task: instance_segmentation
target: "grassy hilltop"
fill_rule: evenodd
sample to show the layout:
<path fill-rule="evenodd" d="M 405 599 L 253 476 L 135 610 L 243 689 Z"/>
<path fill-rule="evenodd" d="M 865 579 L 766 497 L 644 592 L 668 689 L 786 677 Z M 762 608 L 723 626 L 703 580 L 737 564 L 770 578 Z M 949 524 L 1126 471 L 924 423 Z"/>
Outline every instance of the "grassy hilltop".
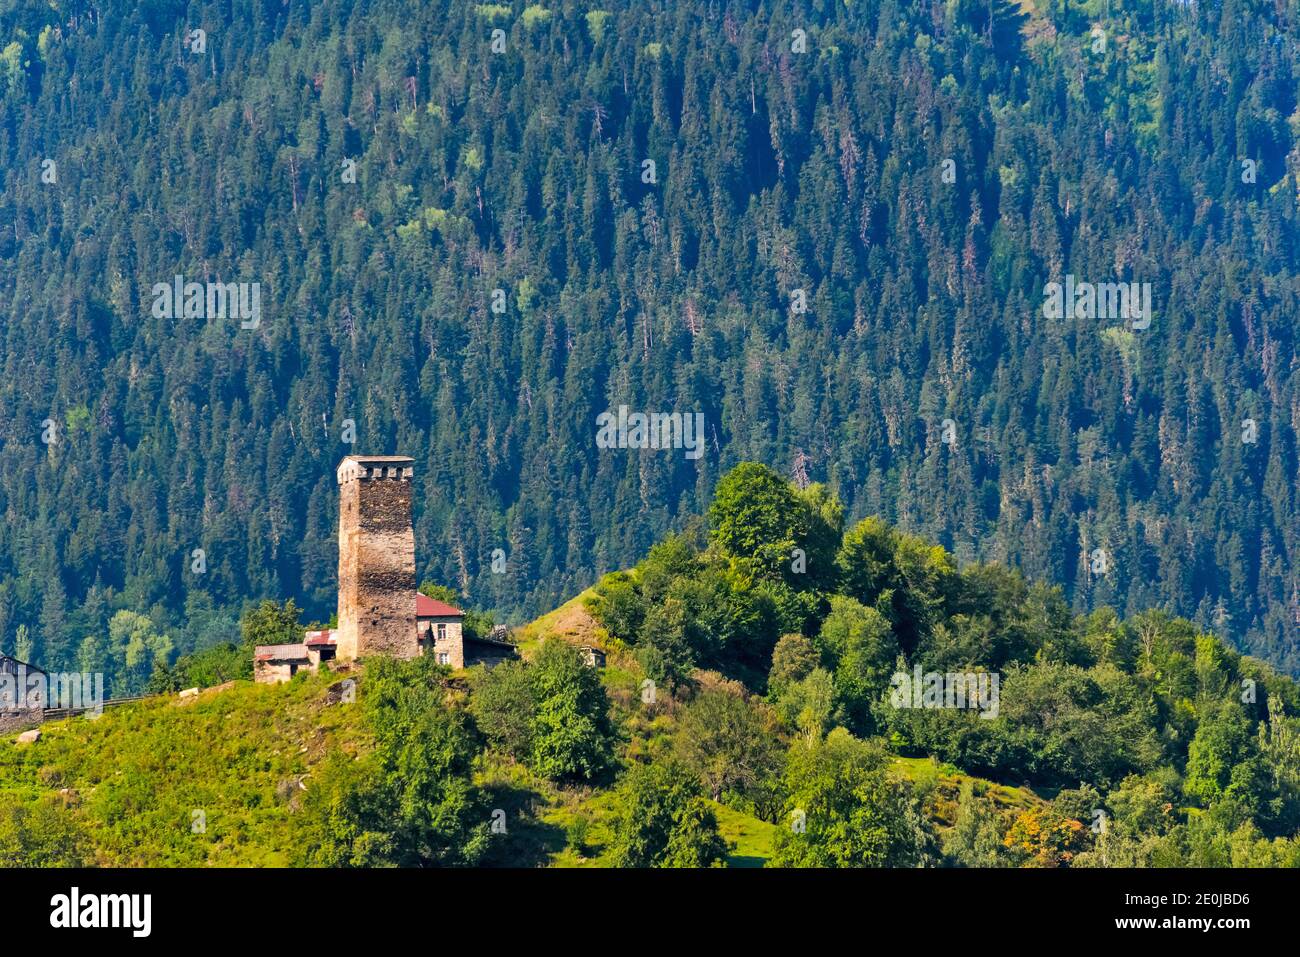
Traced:
<path fill-rule="evenodd" d="M 44 724 L 39 743 L 20 747 L 10 739 L 0 743 L 0 860 L 4 866 L 84 863 L 105 866 L 288 866 L 300 860 L 305 792 L 329 748 L 354 755 L 373 746 L 358 706 L 338 702 L 340 675 L 322 674 L 271 687 L 240 681 L 183 701 L 168 695 L 108 711 L 98 719 L 72 718 Z M 520 830 L 529 863 L 585 867 L 600 866 L 615 814 L 614 792 L 608 789 L 568 791 L 548 786 L 521 767 L 485 757 L 474 778 L 503 793 L 531 787 L 541 810 Z M 775 825 L 717 802 L 710 802 L 723 838 L 730 844 L 729 866 L 762 866 L 771 855 Z M 894 762 L 901 776 L 937 784 L 936 824 L 949 823 L 958 785 L 965 777 L 930 760 L 898 757 Z M 1038 800 L 1028 788 L 1004 788 L 982 782 L 1007 807 L 1028 807 Z M 203 812 L 203 828 L 196 831 L 194 811 Z M 672 723 L 664 720 L 657 730 L 662 734 Z M 531 630 L 545 635 L 541 621 Z"/>
<path fill-rule="evenodd" d="M 645 559 L 516 632 L 522 661 L 454 673 L 427 660 L 378 660 L 269 687 L 228 679 L 192 698 L 166 694 L 86 719 L 52 722 L 35 744 L 0 743 L 0 864 L 30 864 L 420 866 L 1279 866 L 1300 864 L 1300 695 L 1294 682 L 1183 620 L 1155 610 L 1125 620 L 1108 610 L 1072 616 L 1059 591 L 996 565 L 957 565 L 945 550 L 870 517 L 845 531 L 840 503 L 822 486 L 795 487 L 760 465 L 744 464 L 722 478 L 707 516 L 656 545 Z M 248 650 L 219 647 L 180 663 L 163 677 L 173 685 L 216 683 Z M 918 673 L 940 682 L 969 675 L 991 694 L 966 698 L 899 694 L 897 683 Z M 288 602 L 249 615 L 245 639 L 290 626 L 298 610 Z M 607 667 L 588 667 L 579 645 L 602 647 Z"/>

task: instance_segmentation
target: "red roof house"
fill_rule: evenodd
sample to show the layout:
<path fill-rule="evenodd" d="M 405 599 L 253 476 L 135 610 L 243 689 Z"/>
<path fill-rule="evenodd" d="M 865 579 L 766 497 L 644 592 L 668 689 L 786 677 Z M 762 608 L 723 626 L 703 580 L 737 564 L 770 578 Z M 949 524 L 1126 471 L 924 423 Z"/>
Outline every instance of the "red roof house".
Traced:
<path fill-rule="evenodd" d="M 447 617 L 456 617 L 461 618 L 465 617 L 465 612 L 455 607 L 417 592 L 416 597 L 416 619 Z"/>

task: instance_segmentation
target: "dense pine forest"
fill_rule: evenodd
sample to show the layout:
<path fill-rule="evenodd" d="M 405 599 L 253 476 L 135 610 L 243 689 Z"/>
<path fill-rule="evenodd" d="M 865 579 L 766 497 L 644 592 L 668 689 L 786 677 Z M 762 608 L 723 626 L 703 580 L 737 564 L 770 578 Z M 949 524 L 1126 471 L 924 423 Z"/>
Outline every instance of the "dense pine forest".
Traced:
<path fill-rule="evenodd" d="M 1291 673 L 1300 670 L 1300 374 L 1296 338 L 1300 122 L 1296 0 L 1008 2 L 593 0 L 589 3 L 353 2 L 2 2 L 0 27 L 0 651 L 47 665 L 108 671 L 116 693 L 142 688 L 160 663 L 237 636 L 248 603 L 293 595 L 309 618 L 327 619 L 335 603 L 337 461 L 348 452 L 413 454 L 418 574 L 511 621 L 532 617 L 640 557 L 706 507 L 720 478 L 739 461 L 760 461 L 802 489 L 821 482 L 843 503 L 850 526 L 869 514 L 945 546 L 959 565 L 992 560 L 1062 588 L 1062 615 L 1164 609 Z M 597 448 L 595 417 L 617 408 L 704 414 L 706 453 Z M 1045 308 L 1045 289 L 1065 282 L 1150 284 L 1152 307 L 1144 322 Z M 259 284 L 261 310 L 252 322 L 159 309 L 156 285 L 183 282 Z"/>

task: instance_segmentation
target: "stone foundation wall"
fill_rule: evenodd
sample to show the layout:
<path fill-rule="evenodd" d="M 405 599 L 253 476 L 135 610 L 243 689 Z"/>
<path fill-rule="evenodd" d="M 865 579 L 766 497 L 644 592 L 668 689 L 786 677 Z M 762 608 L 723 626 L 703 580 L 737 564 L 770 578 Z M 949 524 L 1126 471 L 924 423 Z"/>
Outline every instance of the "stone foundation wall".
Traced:
<path fill-rule="evenodd" d="M 0 734 L 6 734 L 10 732 L 34 727 L 42 723 L 44 715 L 43 709 L 27 710 L 0 711 Z"/>

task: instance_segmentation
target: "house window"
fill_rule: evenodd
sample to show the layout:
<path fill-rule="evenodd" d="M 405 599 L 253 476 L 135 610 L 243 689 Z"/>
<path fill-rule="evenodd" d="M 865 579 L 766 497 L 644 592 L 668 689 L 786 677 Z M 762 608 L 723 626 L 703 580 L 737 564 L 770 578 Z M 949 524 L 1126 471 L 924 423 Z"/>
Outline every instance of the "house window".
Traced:
<path fill-rule="evenodd" d="M 437 657 L 438 664 L 443 665 L 450 665 L 450 657 L 449 653 L 443 652 L 438 654 Z"/>
<path fill-rule="evenodd" d="M 439 623 L 437 626 L 437 637 L 440 641 L 446 639 L 446 623 Z"/>

